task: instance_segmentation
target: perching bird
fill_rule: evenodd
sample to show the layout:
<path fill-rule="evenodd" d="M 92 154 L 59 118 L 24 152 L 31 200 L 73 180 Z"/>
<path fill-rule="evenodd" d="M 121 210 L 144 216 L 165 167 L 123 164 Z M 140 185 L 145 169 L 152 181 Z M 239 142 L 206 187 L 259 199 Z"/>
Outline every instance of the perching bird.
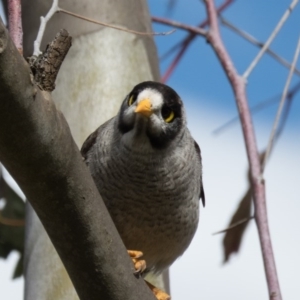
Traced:
<path fill-rule="evenodd" d="M 200 149 L 187 128 L 186 119 L 183 103 L 177 93 L 169 87 L 157 82 L 147 81 L 136 85 L 123 102 L 117 115 L 102 125 L 93 133 L 89 136 L 83 145 L 81 151 L 99 191 L 127 249 L 142 251 L 147 265 L 146 271 L 160 272 L 172 264 L 188 247 L 196 231 L 199 217 L 199 197 L 205 205 L 205 199 L 202 181 L 202 167 Z"/>

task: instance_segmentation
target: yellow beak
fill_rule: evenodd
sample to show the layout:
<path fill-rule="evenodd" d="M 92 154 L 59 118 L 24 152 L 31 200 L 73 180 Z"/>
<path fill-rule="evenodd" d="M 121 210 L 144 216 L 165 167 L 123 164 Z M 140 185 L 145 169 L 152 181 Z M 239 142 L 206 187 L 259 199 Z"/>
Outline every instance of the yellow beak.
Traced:
<path fill-rule="evenodd" d="M 139 102 L 135 110 L 136 113 L 139 113 L 146 117 L 150 117 L 151 116 L 153 112 L 151 108 L 151 103 L 149 99 L 143 99 L 143 100 Z"/>

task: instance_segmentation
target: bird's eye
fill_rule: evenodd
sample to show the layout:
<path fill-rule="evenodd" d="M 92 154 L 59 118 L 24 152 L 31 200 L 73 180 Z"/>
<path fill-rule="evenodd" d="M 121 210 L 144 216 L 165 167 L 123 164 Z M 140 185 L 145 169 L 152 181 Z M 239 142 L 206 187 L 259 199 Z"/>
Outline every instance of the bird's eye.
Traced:
<path fill-rule="evenodd" d="M 130 106 L 135 102 L 135 98 L 134 95 L 131 95 L 129 98 L 128 102 L 128 106 Z"/>
<path fill-rule="evenodd" d="M 166 106 L 165 105 L 162 109 L 161 113 L 163 118 L 167 124 L 168 123 L 169 123 L 173 121 L 175 116 L 174 111 L 168 107 Z"/>

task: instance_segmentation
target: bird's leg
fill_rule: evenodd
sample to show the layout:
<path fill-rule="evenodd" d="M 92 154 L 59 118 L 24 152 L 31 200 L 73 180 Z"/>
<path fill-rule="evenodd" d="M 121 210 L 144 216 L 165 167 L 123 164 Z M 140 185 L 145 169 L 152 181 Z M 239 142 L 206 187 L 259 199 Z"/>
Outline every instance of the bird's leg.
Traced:
<path fill-rule="evenodd" d="M 135 269 L 135 274 L 141 275 L 145 270 L 146 268 L 146 262 L 147 261 L 138 259 L 143 256 L 143 252 L 134 250 L 127 250 L 128 253 L 133 262 Z"/>
<path fill-rule="evenodd" d="M 153 285 L 147 281 L 145 280 L 146 283 L 149 287 L 157 299 L 158 300 L 169 300 L 171 299 L 170 295 L 169 295 L 163 291 Z"/>

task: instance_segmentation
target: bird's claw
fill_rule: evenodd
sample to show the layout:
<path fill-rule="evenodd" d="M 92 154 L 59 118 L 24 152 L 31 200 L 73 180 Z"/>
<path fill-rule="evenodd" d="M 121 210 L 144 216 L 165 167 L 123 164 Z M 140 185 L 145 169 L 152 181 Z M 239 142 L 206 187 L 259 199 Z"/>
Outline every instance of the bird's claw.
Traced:
<path fill-rule="evenodd" d="M 146 262 L 147 261 L 138 259 L 143 256 L 143 253 L 140 251 L 131 250 L 127 250 L 128 253 L 130 257 L 131 258 L 135 268 L 135 270 L 134 274 L 136 275 L 140 275 L 145 271 L 146 267 Z"/>
<path fill-rule="evenodd" d="M 145 271 L 146 267 L 146 262 L 145 260 L 141 260 L 139 259 L 143 256 L 143 252 L 134 250 L 127 250 L 128 253 L 133 262 L 135 269 L 135 270 L 134 274 L 139 276 L 140 275 Z M 146 283 L 149 287 L 157 299 L 158 300 L 170 300 L 171 298 L 168 294 L 156 287 L 147 281 L 145 280 Z"/>
<path fill-rule="evenodd" d="M 169 295 L 163 291 L 153 285 L 147 281 L 145 280 L 146 283 L 149 287 L 157 299 L 158 300 L 169 300 L 171 299 L 170 295 Z"/>

